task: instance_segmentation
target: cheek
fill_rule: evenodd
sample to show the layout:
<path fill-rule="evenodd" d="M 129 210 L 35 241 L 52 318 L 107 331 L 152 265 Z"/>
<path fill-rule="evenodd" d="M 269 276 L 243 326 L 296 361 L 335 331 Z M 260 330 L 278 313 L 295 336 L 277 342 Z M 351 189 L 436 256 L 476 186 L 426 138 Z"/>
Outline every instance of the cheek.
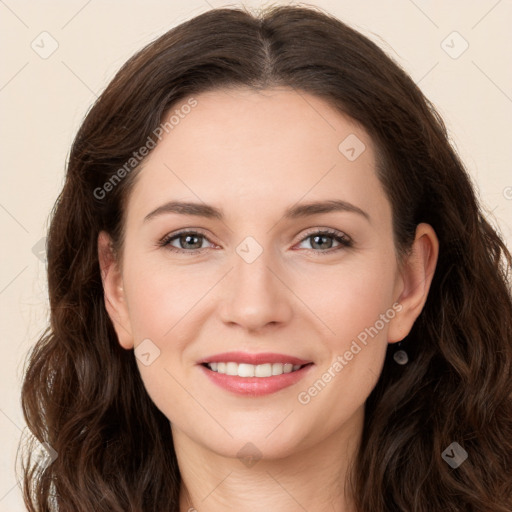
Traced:
<path fill-rule="evenodd" d="M 361 408 L 378 381 L 384 361 L 388 342 L 387 333 L 391 319 L 395 317 L 396 312 L 393 306 L 393 280 L 386 274 L 380 271 L 382 265 L 376 264 L 335 277 L 331 277 L 324 282 L 329 292 L 322 302 L 317 292 L 317 314 L 329 328 L 323 340 L 322 358 L 315 374 L 302 385 L 296 398 L 304 414 L 315 419 L 311 421 L 327 433 L 333 432 Z"/>
<path fill-rule="evenodd" d="M 321 320 L 325 328 L 326 336 L 332 340 L 337 349 L 342 349 L 346 343 L 377 323 L 379 331 L 387 332 L 387 321 L 383 326 L 379 319 L 391 311 L 392 315 L 393 295 L 395 276 L 395 269 L 386 258 L 369 258 L 356 262 L 354 257 L 354 264 L 341 265 L 327 269 L 321 269 L 309 274 L 307 278 L 301 278 L 292 283 L 292 288 L 296 294 L 316 317 Z"/>
<path fill-rule="evenodd" d="M 186 348 L 190 338 L 187 334 L 190 320 L 193 316 L 193 307 L 211 286 L 206 282 L 202 285 L 197 284 L 201 280 L 192 278 L 183 268 L 170 271 L 169 266 L 142 264 L 143 259 L 139 258 L 137 263 L 125 268 L 125 292 L 127 297 L 130 326 L 134 337 L 136 362 L 147 393 L 159 410 L 171 421 L 180 425 L 184 418 L 193 418 L 201 415 L 201 411 L 182 385 L 188 381 L 188 375 L 184 375 L 184 367 L 191 362 L 185 359 Z M 143 353 L 149 353 L 148 361 L 144 359 Z M 137 350 L 138 344 L 146 348 Z M 191 388 L 189 383 L 186 388 Z"/>
<path fill-rule="evenodd" d="M 170 265 L 147 265 L 133 266 L 133 267 L 125 273 L 125 291 L 127 298 L 130 320 L 136 343 L 138 338 L 152 336 L 158 339 L 162 339 L 172 331 L 180 330 L 175 328 L 179 322 L 183 321 L 202 297 L 215 285 L 215 276 L 209 276 L 205 273 L 189 270 L 183 266 L 170 269 Z"/>
<path fill-rule="evenodd" d="M 397 314 L 393 306 L 393 297 L 395 270 L 393 257 L 380 257 L 366 258 L 342 268 L 323 276 L 317 275 L 314 288 L 309 281 L 310 294 L 308 299 L 310 306 L 326 327 L 321 350 L 323 355 L 317 373 L 309 382 L 305 383 L 298 398 L 301 405 L 312 404 L 307 409 L 313 411 L 333 428 L 349 414 L 362 405 L 375 385 L 381 372 L 387 348 L 389 323 Z M 334 403 L 340 405 L 335 414 L 332 408 Z M 301 293 L 306 294 L 305 286 Z M 325 411 L 332 411 L 328 415 Z"/>

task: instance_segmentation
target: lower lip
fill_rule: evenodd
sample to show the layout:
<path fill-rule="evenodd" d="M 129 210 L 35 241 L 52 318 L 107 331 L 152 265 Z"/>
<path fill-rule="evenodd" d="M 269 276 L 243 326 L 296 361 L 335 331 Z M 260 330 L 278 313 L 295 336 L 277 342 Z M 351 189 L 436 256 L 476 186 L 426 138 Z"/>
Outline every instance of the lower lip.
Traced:
<path fill-rule="evenodd" d="M 267 377 L 242 377 L 223 374 L 213 371 L 201 365 L 200 368 L 213 383 L 226 390 L 236 394 L 248 396 L 261 396 L 271 394 L 293 385 L 302 379 L 308 372 L 313 365 L 309 364 L 296 371 L 279 375 Z"/>

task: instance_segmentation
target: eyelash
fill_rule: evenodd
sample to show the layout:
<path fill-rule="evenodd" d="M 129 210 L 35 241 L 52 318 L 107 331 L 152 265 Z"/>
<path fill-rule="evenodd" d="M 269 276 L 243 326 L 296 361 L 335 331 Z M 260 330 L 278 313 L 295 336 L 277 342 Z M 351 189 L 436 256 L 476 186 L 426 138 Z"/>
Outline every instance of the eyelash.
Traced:
<path fill-rule="evenodd" d="M 341 249 L 352 247 L 352 240 L 346 235 L 340 231 L 329 229 L 323 229 L 321 230 L 312 230 L 298 242 L 301 243 L 314 236 L 314 235 L 329 236 L 341 244 L 339 247 L 329 249 L 324 251 L 312 249 L 307 250 L 312 251 L 318 256 L 322 255 L 331 254 Z M 172 241 L 184 235 L 193 235 L 201 237 L 208 240 L 205 234 L 199 231 L 187 230 L 183 230 L 179 232 L 167 235 L 163 239 L 158 242 L 159 246 L 176 253 L 195 255 L 209 248 L 194 249 L 188 250 L 184 249 L 180 249 L 170 245 Z"/>

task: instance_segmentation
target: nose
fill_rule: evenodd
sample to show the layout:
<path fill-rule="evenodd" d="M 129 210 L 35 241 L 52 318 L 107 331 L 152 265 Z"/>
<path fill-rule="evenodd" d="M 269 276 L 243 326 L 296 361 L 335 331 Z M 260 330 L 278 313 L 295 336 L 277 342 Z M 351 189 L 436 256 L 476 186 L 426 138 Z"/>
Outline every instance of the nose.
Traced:
<path fill-rule="evenodd" d="M 267 251 L 263 251 L 257 259 L 249 263 L 237 254 L 234 254 L 234 266 L 223 281 L 223 286 L 220 292 L 222 298 L 220 308 L 220 315 L 223 322 L 227 324 L 235 324 L 249 331 L 259 331 L 268 326 L 276 326 L 289 322 L 293 314 L 292 303 L 293 293 L 287 286 L 283 268 L 270 258 Z"/>

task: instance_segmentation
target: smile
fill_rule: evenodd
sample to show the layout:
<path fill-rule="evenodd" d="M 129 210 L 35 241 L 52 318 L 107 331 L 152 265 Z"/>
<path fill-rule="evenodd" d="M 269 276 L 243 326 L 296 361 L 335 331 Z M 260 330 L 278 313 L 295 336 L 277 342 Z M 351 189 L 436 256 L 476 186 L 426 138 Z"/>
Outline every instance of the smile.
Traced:
<path fill-rule="evenodd" d="M 291 363 L 270 363 L 255 365 L 246 363 L 226 362 L 216 362 L 212 363 L 207 363 L 207 367 L 213 371 L 222 374 L 246 378 L 253 377 L 262 378 L 280 375 L 293 372 L 300 369 L 302 365 L 295 365 Z"/>
<path fill-rule="evenodd" d="M 212 383 L 232 393 L 245 396 L 259 396 L 271 394 L 294 385 L 306 375 L 313 366 L 313 362 L 301 359 L 289 355 L 264 353 L 252 354 L 240 352 L 232 352 L 212 356 L 199 362 L 199 367 Z"/>

